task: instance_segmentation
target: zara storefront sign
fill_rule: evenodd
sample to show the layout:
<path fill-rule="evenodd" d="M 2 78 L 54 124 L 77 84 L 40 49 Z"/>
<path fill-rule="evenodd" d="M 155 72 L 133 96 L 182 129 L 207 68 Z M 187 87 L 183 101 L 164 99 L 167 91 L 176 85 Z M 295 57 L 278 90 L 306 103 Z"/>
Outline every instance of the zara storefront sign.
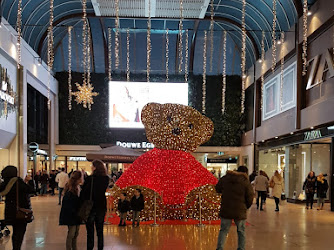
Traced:
<path fill-rule="evenodd" d="M 311 140 L 318 139 L 322 137 L 321 131 L 319 130 L 314 130 L 312 131 L 304 132 L 304 140 L 306 141 Z"/>
<path fill-rule="evenodd" d="M 126 142 L 116 141 L 116 145 L 119 146 L 121 146 L 125 148 L 140 149 L 150 149 L 154 148 L 154 144 L 147 142 Z"/>

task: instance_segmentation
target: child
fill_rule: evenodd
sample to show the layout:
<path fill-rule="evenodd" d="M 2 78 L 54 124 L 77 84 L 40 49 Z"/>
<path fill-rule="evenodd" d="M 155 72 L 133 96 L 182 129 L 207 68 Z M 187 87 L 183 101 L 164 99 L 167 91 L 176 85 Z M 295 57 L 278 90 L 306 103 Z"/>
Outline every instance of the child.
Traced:
<path fill-rule="evenodd" d="M 133 224 L 132 222 L 133 227 L 138 227 L 139 225 L 139 219 L 140 211 L 144 209 L 144 198 L 142 194 L 140 189 L 136 189 L 134 193 L 134 195 L 131 200 L 131 208 L 133 211 Z M 137 225 L 136 223 L 137 221 Z"/>
<path fill-rule="evenodd" d="M 120 222 L 118 226 L 126 226 L 126 219 L 127 213 L 130 209 L 130 203 L 127 199 L 126 201 L 126 193 L 122 193 L 118 202 L 118 210 L 120 213 Z"/>
<path fill-rule="evenodd" d="M 59 225 L 68 225 L 68 232 L 66 242 L 66 250 L 77 250 L 77 239 L 79 232 L 80 224 L 80 220 L 77 215 L 79 209 L 80 201 L 79 195 L 80 193 L 80 185 L 82 182 L 83 176 L 80 171 L 74 171 L 64 189 L 65 193 L 62 204 L 59 221 Z"/>

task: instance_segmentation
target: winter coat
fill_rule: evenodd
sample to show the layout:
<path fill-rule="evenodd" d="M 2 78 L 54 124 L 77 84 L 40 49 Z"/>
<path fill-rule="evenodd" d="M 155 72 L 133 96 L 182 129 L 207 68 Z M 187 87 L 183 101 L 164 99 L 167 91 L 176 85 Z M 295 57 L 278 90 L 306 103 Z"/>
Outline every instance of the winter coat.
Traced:
<path fill-rule="evenodd" d="M 142 194 L 140 194 L 140 195 L 137 199 L 136 196 L 133 196 L 131 200 L 131 210 L 136 211 L 140 211 L 144 209 L 144 198 Z"/>
<path fill-rule="evenodd" d="M 284 190 L 284 182 L 283 178 L 279 179 L 279 178 L 275 176 L 274 175 L 270 181 L 274 183 L 274 187 L 272 189 L 272 196 L 277 198 L 281 198 L 281 196 Z"/>
<path fill-rule="evenodd" d="M 327 181 L 324 177 L 320 178 L 318 176 L 316 184 L 317 193 L 317 197 L 320 198 L 326 198 L 327 191 L 329 186 L 328 187 L 328 183 Z"/>
<path fill-rule="evenodd" d="M 253 189 L 249 181 L 248 177 L 245 173 L 233 171 L 227 171 L 227 174 L 221 178 L 216 186 L 216 191 L 222 194 L 221 201 L 221 205 L 220 216 L 226 219 L 245 220 L 247 217 L 247 209 L 251 206 L 253 202 L 254 194 Z"/>
<path fill-rule="evenodd" d="M 129 211 L 130 211 L 130 202 L 127 200 L 121 201 L 123 200 L 119 199 L 118 204 L 118 211 L 121 213 L 125 213 Z"/>
<path fill-rule="evenodd" d="M 50 188 L 56 188 L 56 174 L 50 174 L 49 184 Z"/>
<path fill-rule="evenodd" d="M 49 183 L 49 176 L 46 174 L 42 174 L 40 178 L 40 182 L 43 186 L 44 183 L 44 185 Z"/>
<path fill-rule="evenodd" d="M 304 189 L 306 194 L 307 193 L 314 194 L 315 193 L 316 181 L 316 177 L 314 176 L 312 177 L 308 176 L 305 181 L 303 185 L 303 191 Z"/>
<path fill-rule="evenodd" d="M 265 176 L 261 175 L 255 177 L 255 190 L 258 191 L 267 191 L 268 184 L 268 180 Z"/>
<path fill-rule="evenodd" d="M 17 201 L 17 192 L 16 194 L 17 186 L 17 182 L 15 182 L 8 194 L 4 197 L 6 197 L 5 202 L 5 224 L 8 225 L 13 225 L 13 223 L 18 223 L 16 219 Z M 25 183 L 24 182 L 21 178 L 18 178 L 19 192 L 18 198 L 19 202 L 19 207 L 22 208 L 31 209 L 30 194 L 34 194 L 34 189 L 30 186 Z M 5 189 L 8 182 L 7 180 L 0 185 L 0 192 L 4 190 Z M 19 223 L 25 223 L 26 222 L 19 221 Z"/>
<path fill-rule="evenodd" d="M 69 226 L 80 225 L 80 220 L 78 216 L 78 211 L 81 203 L 80 202 L 80 198 L 75 194 L 73 192 L 67 191 L 64 196 L 62 201 L 62 205 L 59 218 L 59 225 L 67 225 Z"/>
<path fill-rule="evenodd" d="M 102 212 L 102 213 L 106 211 L 107 207 L 107 205 L 105 193 L 107 188 L 109 184 L 109 177 L 107 176 L 100 176 L 92 175 L 87 177 L 81 191 L 80 198 L 82 200 L 90 200 L 91 184 L 93 179 L 93 188 L 92 199 L 94 204 L 92 210 L 93 211 Z"/>

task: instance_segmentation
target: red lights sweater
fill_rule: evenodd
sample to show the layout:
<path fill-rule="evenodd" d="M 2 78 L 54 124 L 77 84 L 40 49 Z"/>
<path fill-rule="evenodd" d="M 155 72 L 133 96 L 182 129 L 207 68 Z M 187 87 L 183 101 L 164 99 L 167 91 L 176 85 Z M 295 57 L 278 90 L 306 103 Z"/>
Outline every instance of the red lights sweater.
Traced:
<path fill-rule="evenodd" d="M 154 149 L 139 157 L 119 179 L 116 183 L 121 189 L 130 186 L 139 185 L 153 190 L 159 193 L 162 197 L 165 204 L 170 205 L 183 204 L 188 193 L 195 188 L 208 184 L 217 185 L 217 179 L 205 168 L 189 153 L 182 151 L 158 149 Z"/>

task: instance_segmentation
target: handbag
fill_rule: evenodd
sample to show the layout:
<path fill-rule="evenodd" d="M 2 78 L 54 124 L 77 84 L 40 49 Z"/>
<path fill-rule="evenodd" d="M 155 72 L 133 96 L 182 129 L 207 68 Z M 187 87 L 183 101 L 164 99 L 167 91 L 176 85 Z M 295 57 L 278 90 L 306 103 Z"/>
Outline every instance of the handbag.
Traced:
<path fill-rule="evenodd" d="M 0 204 L 0 221 L 6 220 L 5 219 L 5 202 L 1 201 Z"/>
<path fill-rule="evenodd" d="M 285 193 L 282 193 L 281 196 L 281 200 L 286 200 L 286 196 Z"/>
<path fill-rule="evenodd" d="M 91 211 L 94 203 L 93 202 L 92 198 L 93 186 L 93 182 L 94 178 L 92 177 L 91 187 L 90 192 L 90 199 L 88 200 L 84 200 L 80 207 L 78 212 L 78 216 L 80 220 L 81 221 L 86 223 L 90 214 Z"/>
<path fill-rule="evenodd" d="M 28 223 L 32 222 L 34 219 L 33 212 L 31 209 L 21 208 L 19 206 L 19 184 L 17 180 L 16 185 L 16 220 L 21 222 Z"/>
<path fill-rule="evenodd" d="M 302 200 L 301 201 L 305 200 L 305 191 L 304 191 L 300 193 L 298 197 L 298 200 Z"/>

